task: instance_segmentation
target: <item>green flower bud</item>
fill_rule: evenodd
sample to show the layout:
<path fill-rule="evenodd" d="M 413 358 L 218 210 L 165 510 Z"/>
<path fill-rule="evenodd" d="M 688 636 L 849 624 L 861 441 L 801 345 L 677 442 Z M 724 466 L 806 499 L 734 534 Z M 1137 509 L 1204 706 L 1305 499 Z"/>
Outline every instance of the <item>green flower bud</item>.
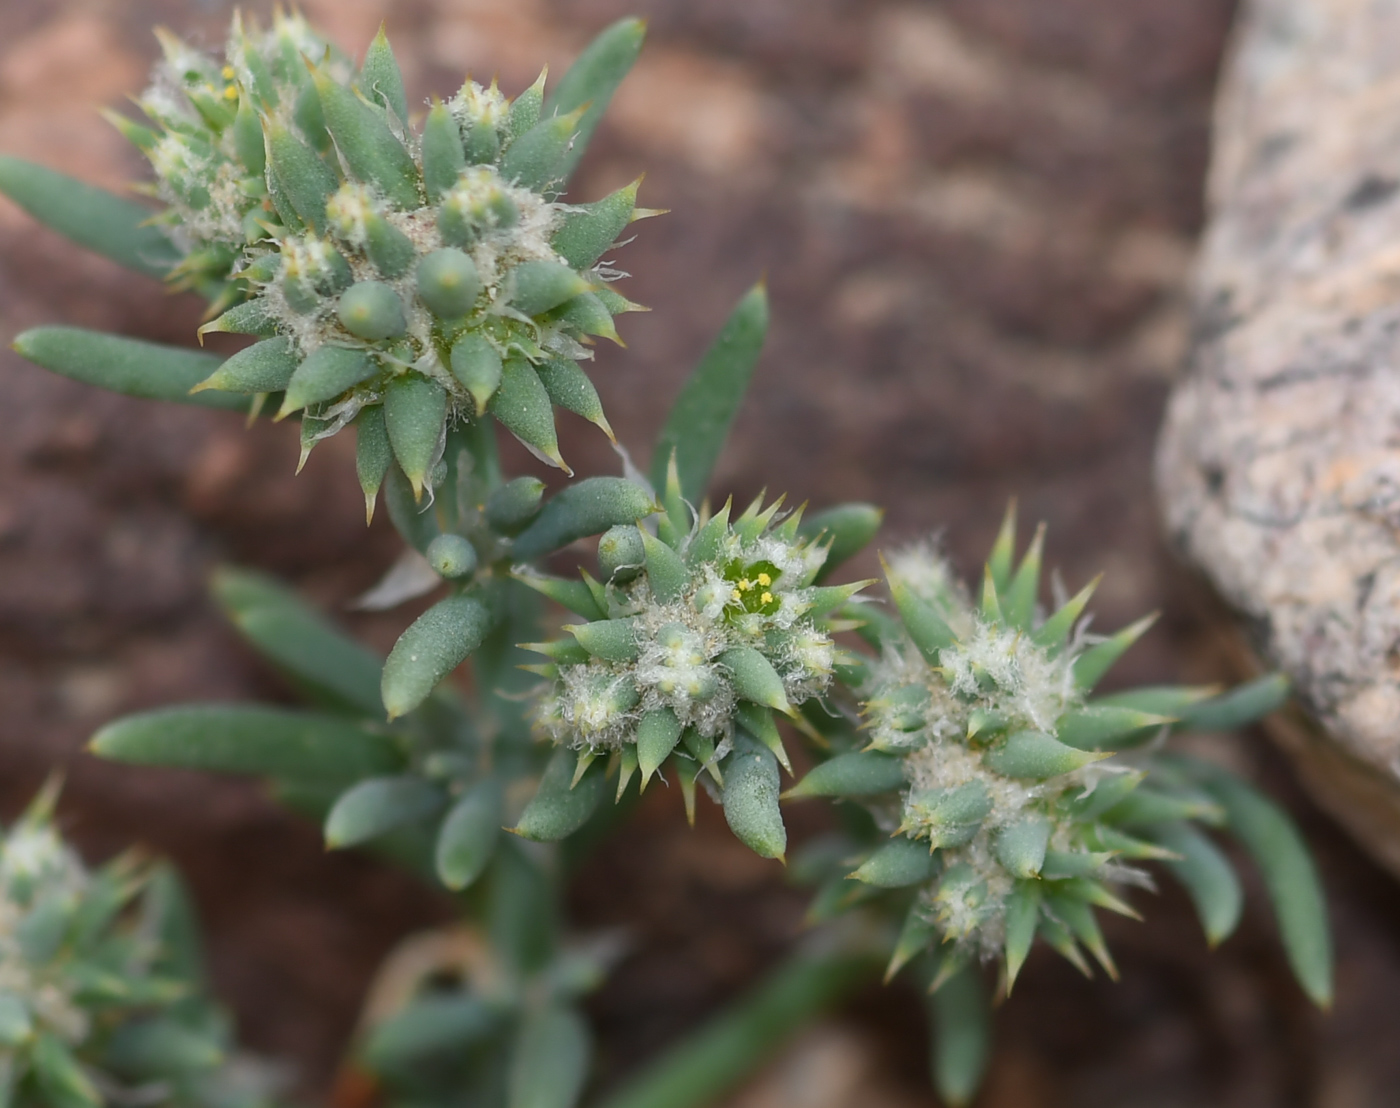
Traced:
<path fill-rule="evenodd" d="M 645 566 L 645 552 L 640 531 L 633 525 L 620 525 L 609 529 L 599 540 L 598 549 L 599 566 L 605 580 L 617 584 L 624 584 L 638 575 Z"/>
<path fill-rule="evenodd" d="M 379 281 L 362 281 L 353 285 L 340 296 L 337 306 L 337 315 L 341 323 L 352 334 L 369 342 L 400 336 L 405 332 L 406 324 L 402 303 L 393 288 Z"/>
<path fill-rule="evenodd" d="M 445 578 L 454 579 L 471 575 L 477 567 L 478 559 L 475 547 L 466 539 L 460 535 L 445 533 L 437 536 L 429 545 L 426 552 L 427 559 L 437 573 Z"/>
<path fill-rule="evenodd" d="M 417 272 L 417 285 L 419 297 L 428 308 L 441 319 L 452 320 L 465 316 L 471 309 L 481 289 L 480 279 L 475 265 L 471 258 L 460 250 L 450 247 L 437 250 L 427 255 L 419 264 Z"/>

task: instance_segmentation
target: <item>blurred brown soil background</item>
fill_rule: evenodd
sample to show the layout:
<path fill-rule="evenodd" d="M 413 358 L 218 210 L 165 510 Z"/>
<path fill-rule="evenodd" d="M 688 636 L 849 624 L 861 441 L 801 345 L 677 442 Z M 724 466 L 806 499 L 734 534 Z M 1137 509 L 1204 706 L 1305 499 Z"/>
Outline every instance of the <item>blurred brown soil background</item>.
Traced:
<path fill-rule="evenodd" d="M 775 310 L 771 342 L 715 488 L 748 497 L 762 486 L 817 503 L 866 498 L 889 505 L 887 542 L 940 531 L 963 570 L 975 574 L 1008 495 L 1019 494 L 1024 519 L 1050 521 L 1049 558 L 1072 586 L 1105 569 L 1096 609 L 1107 628 L 1158 607 L 1166 617 L 1120 668 L 1119 681 L 1230 680 L 1216 610 L 1162 549 L 1148 469 L 1166 384 L 1186 346 L 1184 280 L 1199 229 L 1212 88 L 1233 11 L 1228 0 L 562 0 L 315 0 L 305 8 L 345 48 L 360 51 L 384 16 L 414 99 L 454 89 L 467 70 L 517 93 L 547 60 L 557 75 L 596 29 L 631 11 L 650 18 L 650 43 L 585 162 L 573 195 L 589 200 L 647 171 L 642 202 L 674 213 L 645 223 L 619 259 L 636 276 L 624 290 L 656 310 L 623 321 L 628 350 L 601 350 L 595 377 L 619 436 L 642 457 L 684 374 L 746 286 L 766 272 Z M 251 1045 L 294 1061 L 310 1100 L 322 1096 L 375 964 L 400 936 L 448 917 L 446 905 L 405 878 L 358 855 L 325 855 L 314 829 L 276 811 L 250 784 L 104 766 L 81 752 L 90 731 L 118 713 L 174 701 L 287 696 L 220 621 L 203 592 L 209 567 L 226 559 L 279 573 L 331 608 L 370 585 L 395 556 L 396 538 L 379 522 L 366 535 L 348 435 L 320 448 L 294 481 L 295 431 L 265 424 L 246 432 L 237 417 L 107 396 L 44 374 L 6 351 L 0 360 L 0 808 L 7 819 L 55 764 L 66 768 L 65 825 L 95 858 L 134 840 L 175 857 L 194 884 L 217 982 Z M 1258 885 L 1241 933 L 1210 955 L 1184 897 L 1164 888 L 1143 924 L 1109 921 L 1123 983 L 1085 982 L 1061 961 L 1037 954 L 999 1018 L 996 1057 L 981 1104 L 1008 1108 L 1222 1106 L 1364 1108 L 1400 1100 L 1400 891 L 1305 802 L 1277 758 L 1255 736 L 1227 750 L 1292 807 L 1315 845 L 1331 897 L 1339 956 L 1337 1009 L 1328 1018 L 1311 1011 L 1288 977 Z M 628 1071 L 749 983 L 800 933 L 803 896 L 735 842 L 705 802 L 694 834 L 664 789 L 583 872 L 573 898 L 580 927 L 630 926 L 634 952 L 591 1004 L 601 1039 L 599 1084 Z M 203 44 L 220 44 L 228 7 L 174 0 L 6 0 L 0 7 L 0 148 L 116 188 L 142 167 L 95 111 L 141 89 L 159 21 Z M 895 988 L 870 992 L 804 1037 L 732 1102 L 735 1108 L 874 1108 L 931 1104 L 918 1000 Z M 191 341 L 200 306 L 82 253 L 0 202 L 0 334 L 58 321 L 177 342 Z M 616 458 L 593 430 L 575 420 L 565 428 L 565 453 L 581 472 L 615 472 Z M 386 648 L 408 616 L 347 618 L 358 633 Z M 819 829 L 818 814 L 793 811 L 799 834 Z"/>

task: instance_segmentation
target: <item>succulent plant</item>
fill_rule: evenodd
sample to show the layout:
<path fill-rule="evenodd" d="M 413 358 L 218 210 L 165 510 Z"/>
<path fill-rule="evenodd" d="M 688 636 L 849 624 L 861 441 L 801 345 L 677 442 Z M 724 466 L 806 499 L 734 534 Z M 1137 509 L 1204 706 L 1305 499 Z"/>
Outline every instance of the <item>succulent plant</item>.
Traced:
<path fill-rule="evenodd" d="M 896 908 L 904 913 L 888 974 L 921 956 L 932 956 L 931 989 L 939 990 L 978 963 L 1000 960 L 1009 992 L 1037 937 L 1088 974 L 1084 949 L 1114 978 L 1118 974 L 1094 913 L 1100 908 L 1138 919 L 1128 891 L 1155 887 L 1144 863 L 1162 863 L 1191 894 L 1212 945 L 1229 936 L 1241 917 L 1242 893 L 1229 861 L 1198 826 L 1232 830 L 1256 857 L 1271 884 L 1288 954 L 1300 982 L 1319 1005 L 1330 1000 L 1330 957 L 1315 876 L 1303 846 L 1281 812 L 1223 769 L 1163 748 L 1172 731 L 1234 728 L 1273 709 L 1287 696 L 1287 684 L 1273 676 L 1223 695 L 1214 687 L 1148 687 L 1093 696 L 1096 685 L 1155 619 L 1149 616 L 1109 636 L 1092 634 L 1085 611 L 1097 581 L 1047 611 L 1039 606 L 1044 527 L 1015 564 L 1015 510 L 1008 512 L 975 600 L 931 544 L 890 555 L 885 570 L 898 621 L 865 604 L 866 635 L 879 650 L 857 684 L 861 739 L 813 769 L 788 795 L 850 797 L 867 808 L 877 837 L 832 877 L 817 905 L 818 915 L 899 889 Z"/>
<path fill-rule="evenodd" d="M 302 453 L 352 423 L 367 514 L 381 497 L 408 550 L 373 595 L 384 604 L 438 592 L 384 659 L 351 640 L 289 590 L 253 572 L 220 570 L 213 592 L 239 631 L 311 701 L 311 708 L 190 704 L 129 716 L 101 728 L 91 748 L 114 760 L 258 776 L 286 804 L 321 821 L 330 847 L 371 846 L 456 894 L 469 925 L 429 938 L 446 971 L 417 977 L 369 1015 L 351 1065 L 368 1103 L 573 1106 L 587 1081 L 588 1036 L 574 1001 L 606 968 L 563 944 L 563 875 L 570 860 L 614 818 L 603 801 L 673 773 L 691 819 L 703 787 L 740 840 L 765 857 L 787 859 L 782 799 L 838 798 L 845 831 L 794 856 L 793 874 L 820 880 L 813 921 L 858 908 L 696 1040 L 607 1104 L 667 1108 L 718 1098 L 762 1052 L 867 973 L 893 942 L 890 974 L 909 964 L 932 989 L 936 1083 L 947 1102 L 966 1103 L 987 1064 L 990 1008 L 979 965 L 1000 960 L 1009 992 L 1037 937 L 1088 973 L 1085 952 L 1116 974 L 1094 911 L 1135 912 L 1128 899 L 1161 865 L 1188 889 L 1212 944 L 1235 928 L 1243 895 L 1230 863 L 1201 827 L 1229 830 L 1261 866 L 1295 975 L 1319 1005 L 1330 999 L 1330 944 L 1316 873 L 1286 815 L 1222 768 L 1169 750 L 1171 732 L 1236 728 L 1279 705 L 1287 688 L 1273 677 L 1233 690 L 1157 687 L 1096 695 L 1095 686 L 1151 620 L 1101 638 L 1084 616 L 1093 586 L 1041 609 L 1042 531 L 1018 563 L 1010 512 L 974 596 L 930 545 L 891 554 L 885 568 L 896 617 L 831 572 L 874 539 L 882 513 L 867 503 L 783 514 L 782 501 L 710 509 L 709 479 L 757 362 L 769 319 L 762 285 L 746 294 L 678 396 L 643 475 L 620 448 L 623 473 L 548 486 L 538 476 L 503 472 L 496 425 L 561 469 L 553 407 L 568 408 L 612 434 L 583 362 L 631 303 L 611 288 L 621 274 L 604 258 L 639 210 L 635 183 L 589 205 L 564 194 L 567 179 L 641 43 L 641 22 L 625 19 L 602 32 L 547 97 L 543 77 L 513 100 L 469 80 L 453 98 L 413 113 L 382 29 L 357 67 L 296 16 L 277 14 L 268 31 L 237 17 L 222 59 L 160 34 L 165 57 L 138 103 L 148 120 L 113 119 L 152 162 L 159 213 L 31 164 L 0 156 L 0 190 L 78 243 L 211 302 L 204 328 L 258 339 L 231 357 L 56 326 L 28 331 L 14 345 L 42 367 L 131 395 L 300 418 Z M 213 1062 L 225 1025 L 171 982 L 196 979 L 160 926 L 136 925 L 134 904 L 158 904 L 172 880 L 122 861 L 91 877 L 54 837 L 43 803 L 4 840 L 0 867 L 0 1108 L 91 1108 L 117 1082 L 152 1076 L 140 1102 L 194 1108 L 249 1108 L 258 1102 Z M 783 795 L 784 726 L 807 736 L 813 768 Z M 599 576 L 544 573 L 596 535 Z M 540 593 L 581 618 L 546 642 Z M 471 668 L 470 692 L 443 684 L 463 664 Z"/>
<path fill-rule="evenodd" d="M 230 1029 L 225 1016 L 199 996 L 200 973 L 188 911 L 174 873 L 125 854 L 96 872 L 88 870 L 55 829 L 51 818 L 58 788 L 50 784 L 0 839 L 0 1102 L 18 1108 L 89 1108 L 137 1102 L 157 1108 L 257 1108 L 268 1105 L 265 1074 L 252 1064 L 231 1065 L 227 1055 Z"/>
<path fill-rule="evenodd" d="M 249 396 L 255 412 L 274 394 L 276 418 L 300 414 L 303 462 L 316 443 L 356 423 L 362 481 L 370 507 L 392 461 L 403 470 L 418 500 L 440 483 L 447 428 L 491 415 L 541 460 L 567 470 L 557 443 L 553 406 L 575 412 L 612 434 L 594 386 L 578 363 L 591 359 L 595 336 L 620 342 L 612 317 L 639 308 L 611 287 L 622 274 L 603 257 L 629 223 L 651 213 L 636 206 L 637 181 L 590 205 L 564 201 L 564 185 L 611 94 L 640 48 L 642 24 L 625 19 L 600 36 L 548 98 L 544 76 L 513 100 L 469 80 L 451 100 L 432 102 L 419 128 L 382 28 L 358 69 L 297 17 L 278 13 L 268 31 L 236 17 L 222 60 L 160 33 L 164 56 L 139 104 L 153 126 L 109 116 L 148 157 L 157 177 L 149 191 L 167 206 L 154 220 L 167 239 L 132 247 L 137 262 L 209 297 L 214 318 L 200 330 L 255 335 L 259 341 L 217 364 L 190 388 Z M 12 161 L 0 169 L 0 185 L 33 210 L 45 210 L 44 177 Z M 62 371 L 64 355 L 35 344 L 24 352 Z M 100 198 L 78 209 L 100 223 Z M 83 226 L 73 232 L 87 238 L 112 232 Z"/>
<path fill-rule="evenodd" d="M 528 646 L 551 660 L 535 669 L 550 680 L 536 711 L 537 726 L 554 744 L 576 750 L 580 775 L 597 756 L 615 754 L 620 758 L 619 796 L 639 769 L 642 788 L 675 750 L 694 763 L 682 777 L 693 809 L 694 768 L 708 768 L 715 782 L 724 783 L 719 767 L 740 734 L 766 748 L 791 770 L 772 714 L 793 715 L 797 706 L 824 691 L 832 680 L 837 654 L 826 617 L 862 586 L 815 586 L 829 550 L 821 535 L 801 531 L 802 510 L 780 515 L 781 499 L 764 508 L 760 498 L 732 522 L 729 502 L 711 516 L 693 514 L 681 496 L 674 466 L 665 499 L 670 506 L 655 537 L 642 526 L 618 526 L 603 535 L 598 546 L 602 583 L 585 576 L 588 590 L 577 594 L 586 622 L 565 627 L 571 638 Z"/>

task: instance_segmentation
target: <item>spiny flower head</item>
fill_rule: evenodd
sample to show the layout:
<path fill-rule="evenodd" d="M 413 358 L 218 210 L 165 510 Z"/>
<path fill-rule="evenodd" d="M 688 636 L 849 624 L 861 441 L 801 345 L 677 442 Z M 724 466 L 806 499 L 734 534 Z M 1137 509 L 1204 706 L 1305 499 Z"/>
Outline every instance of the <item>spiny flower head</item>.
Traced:
<path fill-rule="evenodd" d="M 181 979 L 163 937 L 164 915 L 172 906 L 172 877 L 125 856 L 92 873 L 54 829 L 51 819 L 57 788 L 44 790 L 21 819 L 0 836 L 0 1093 L 5 1103 L 24 1108 L 55 1105 L 89 1108 L 136 1101 L 160 1108 L 252 1108 L 266 1103 L 259 1090 L 238 1088 L 239 1078 L 222 1067 L 227 1028 L 218 1013 L 192 996 L 192 981 Z"/>
<path fill-rule="evenodd" d="M 1117 892 L 1122 885 L 1147 882 L 1136 861 L 1174 856 L 1151 835 L 1151 822 L 1220 817 L 1219 808 L 1150 759 L 1113 753 L 1163 734 L 1176 719 L 1165 709 L 1182 708 L 1211 690 L 1144 690 L 1090 700 L 1093 685 L 1153 620 L 1143 620 L 1109 638 L 1089 635 L 1083 615 L 1093 584 L 1048 615 L 1038 608 L 1043 527 L 1018 566 L 1013 566 L 1014 518 L 1008 514 L 975 603 L 938 554 L 926 545 L 892 556 L 886 565 L 890 591 L 902 620 L 881 635 L 882 655 L 870 663 L 860 694 L 867 749 L 839 756 L 814 769 L 793 791 L 795 795 L 861 795 L 889 837 L 850 876 L 875 888 L 912 887 L 919 889 L 894 958 L 896 967 L 930 945 L 943 951 L 945 977 L 967 961 L 1004 955 L 1012 982 L 1037 934 L 1082 968 L 1081 943 L 1112 973 L 1116 972 L 1094 918 L 1093 907 L 1133 914 Z"/>
<path fill-rule="evenodd" d="M 449 102 L 434 101 L 419 128 L 411 120 L 400 73 L 382 29 L 358 70 L 298 18 L 278 14 L 267 32 L 236 19 L 222 61 L 162 34 L 165 56 L 140 104 L 157 129 L 118 119 L 119 126 L 150 157 L 171 235 L 186 256 L 173 276 L 211 297 L 219 317 L 201 329 L 257 335 L 263 340 L 229 359 L 199 387 L 258 395 L 281 394 L 277 417 L 301 413 L 303 453 L 355 420 L 360 433 L 361 480 L 372 499 L 391 461 L 398 462 L 418 497 L 435 485 L 447 426 L 492 414 L 539 458 L 562 468 L 552 406 L 572 409 L 610 433 L 595 389 L 577 363 L 590 359 L 595 336 L 619 341 L 612 315 L 637 308 L 609 286 L 621 274 L 601 259 L 629 222 L 648 213 L 636 207 L 636 183 L 590 205 L 567 204 L 558 199 L 588 107 L 562 113 L 545 101 L 544 76 L 514 100 L 469 80 Z M 634 52 L 640 30 L 629 24 L 615 32 L 617 50 Z"/>
<path fill-rule="evenodd" d="M 730 750 L 737 729 L 777 751 L 781 749 L 772 712 L 788 714 L 829 687 L 839 657 L 828 615 L 862 586 L 819 587 L 813 584 L 826 559 L 827 548 L 821 540 L 799 534 L 801 510 L 779 517 L 781 500 L 763 508 L 761 497 L 733 522 L 728 502 L 716 515 L 691 521 L 689 509 L 672 494 L 656 537 L 639 527 L 613 528 L 599 543 L 602 583 L 585 576 L 592 602 L 589 622 L 570 626 L 571 640 L 529 645 L 552 660 L 537 670 L 551 679 L 537 708 L 537 726 L 555 744 L 579 750 L 581 766 L 602 752 L 621 754 L 624 785 L 640 764 L 643 784 L 677 746 L 721 777 L 716 765 Z M 525 580 L 548 592 L 549 584 L 526 575 Z"/>

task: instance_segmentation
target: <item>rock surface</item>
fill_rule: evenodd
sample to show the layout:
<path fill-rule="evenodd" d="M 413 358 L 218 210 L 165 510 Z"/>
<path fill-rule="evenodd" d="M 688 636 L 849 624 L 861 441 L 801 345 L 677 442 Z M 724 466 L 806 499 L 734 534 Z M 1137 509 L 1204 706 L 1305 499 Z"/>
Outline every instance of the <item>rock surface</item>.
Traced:
<path fill-rule="evenodd" d="M 1400 2 L 1257 0 L 1245 9 L 1218 103 L 1208 229 L 1195 279 L 1196 334 L 1189 369 L 1171 399 L 1156 466 L 1172 538 L 1244 617 L 1255 649 L 1294 679 L 1300 696 L 1327 734 L 1305 725 L 1288 727 L 1284 743 L 1303 760 L 1305 783 L 1394 871 L 1400 875 L 1400 80 Z"/>

